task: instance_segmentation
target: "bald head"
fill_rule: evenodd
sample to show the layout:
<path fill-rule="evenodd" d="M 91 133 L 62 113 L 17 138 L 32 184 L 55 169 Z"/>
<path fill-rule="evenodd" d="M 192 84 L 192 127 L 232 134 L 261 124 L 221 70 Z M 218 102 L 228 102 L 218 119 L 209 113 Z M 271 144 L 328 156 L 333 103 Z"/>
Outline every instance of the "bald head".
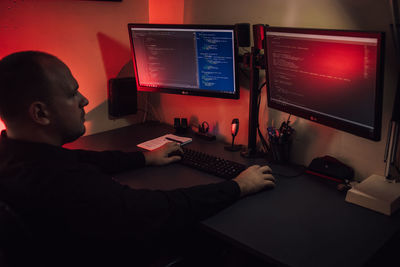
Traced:
<path fill-rule="evenodd" d="M 6 126 L 8 136 L 17 139 L 60 145 L 76 139 L 85 132 L 84 120 L 85 114 L 84 107 L 88 104 L 88 100 L 79 92 L 77 82 L 66 65 L 56 57 L 42 52 L 27 51 L 12 54 L 0 60 L 0 115 Z"/>
<path fill-rule="evenodd" d="M 54 71 L 65 65 L 58 58 L 46 53 L 34 51 L 26 51 L 12 54 L 0 60 L 0 116 L 5 122 L 11 120 L 24 117 L 29 105 L 34 101 L 41 101 L 48 102 L 51 95 L 51 88 L 54 84 L 55 78 Z"/>

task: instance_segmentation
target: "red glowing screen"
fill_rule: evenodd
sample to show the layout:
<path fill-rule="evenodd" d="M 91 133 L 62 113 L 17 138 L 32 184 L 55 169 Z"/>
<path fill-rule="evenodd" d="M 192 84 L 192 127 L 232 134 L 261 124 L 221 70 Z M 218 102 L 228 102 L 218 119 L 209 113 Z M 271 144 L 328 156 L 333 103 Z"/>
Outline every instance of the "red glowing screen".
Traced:
<path fill-rule="evenodd" d="M 306 29 L 282 28 L 271 27 L 266 29 L 265 48 L 268 100 L 268 105 L 273 108 L 308 119 L 373 140 L 380 140 L 382 99 L 383 43 L 383 33 L 375 32 L 370 32 Z"/>

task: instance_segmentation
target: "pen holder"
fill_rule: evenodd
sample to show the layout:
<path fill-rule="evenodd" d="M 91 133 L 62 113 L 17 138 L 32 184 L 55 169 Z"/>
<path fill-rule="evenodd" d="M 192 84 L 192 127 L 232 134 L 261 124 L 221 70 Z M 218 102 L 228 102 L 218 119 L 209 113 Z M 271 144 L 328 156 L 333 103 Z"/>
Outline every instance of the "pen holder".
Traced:
<path fill-rule="evenodd" d="M 276 142 L 270 143 L 270 150 L 271 156 L 273 161 L 279 163 L 286 163 L 290 162 L 290 157 L 292 144 L 292 140 L 290 139 L 291 140 L 286 140 L 283 142 Z"/>

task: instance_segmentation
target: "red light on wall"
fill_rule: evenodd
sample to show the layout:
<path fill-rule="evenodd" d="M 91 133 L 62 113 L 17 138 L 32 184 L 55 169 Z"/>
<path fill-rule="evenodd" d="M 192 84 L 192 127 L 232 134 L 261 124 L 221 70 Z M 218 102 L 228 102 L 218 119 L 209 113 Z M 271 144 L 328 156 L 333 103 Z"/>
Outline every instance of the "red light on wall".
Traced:
<path fill-rule="evenodd" d="M 4 130 L 6 128 L 3 122 L 2 121 L 1 119 L 0 122 L 0 131 Z"/>
<path fill-rule="evenodd" d="M 167 1 L 163 0 L 148 0 L 149 10 L 149 23 L 166 23 L 183 24 L 184 20 L 184 0 L 171 0 Z"/>

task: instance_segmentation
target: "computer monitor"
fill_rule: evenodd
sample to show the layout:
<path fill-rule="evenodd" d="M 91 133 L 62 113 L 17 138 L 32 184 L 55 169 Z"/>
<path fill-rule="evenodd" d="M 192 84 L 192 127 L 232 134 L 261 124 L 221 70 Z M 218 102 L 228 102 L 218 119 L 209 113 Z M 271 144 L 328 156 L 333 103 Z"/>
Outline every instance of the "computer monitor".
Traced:
<path fill-rule="evenodd" d="M 376 141 L 380 140 L 381 130 L 384 37 L 384 33 L 376 32 L 292 28 L 274 27 L 266 27 L 265 34 L 265 51 L 268 106 L 275 109 L 363 137 Z"/>
<path fill-rule="evenodd" d="M 132 51 L 136 82 L 138 91 L 162 92 L 176 94 L 204 96 L 235 99 L 239 99 L 239 85 L 237 77 L 237 48 L 233 25 L 178 25 L 156 24 L 128 24 L 129 33 Z"/>

